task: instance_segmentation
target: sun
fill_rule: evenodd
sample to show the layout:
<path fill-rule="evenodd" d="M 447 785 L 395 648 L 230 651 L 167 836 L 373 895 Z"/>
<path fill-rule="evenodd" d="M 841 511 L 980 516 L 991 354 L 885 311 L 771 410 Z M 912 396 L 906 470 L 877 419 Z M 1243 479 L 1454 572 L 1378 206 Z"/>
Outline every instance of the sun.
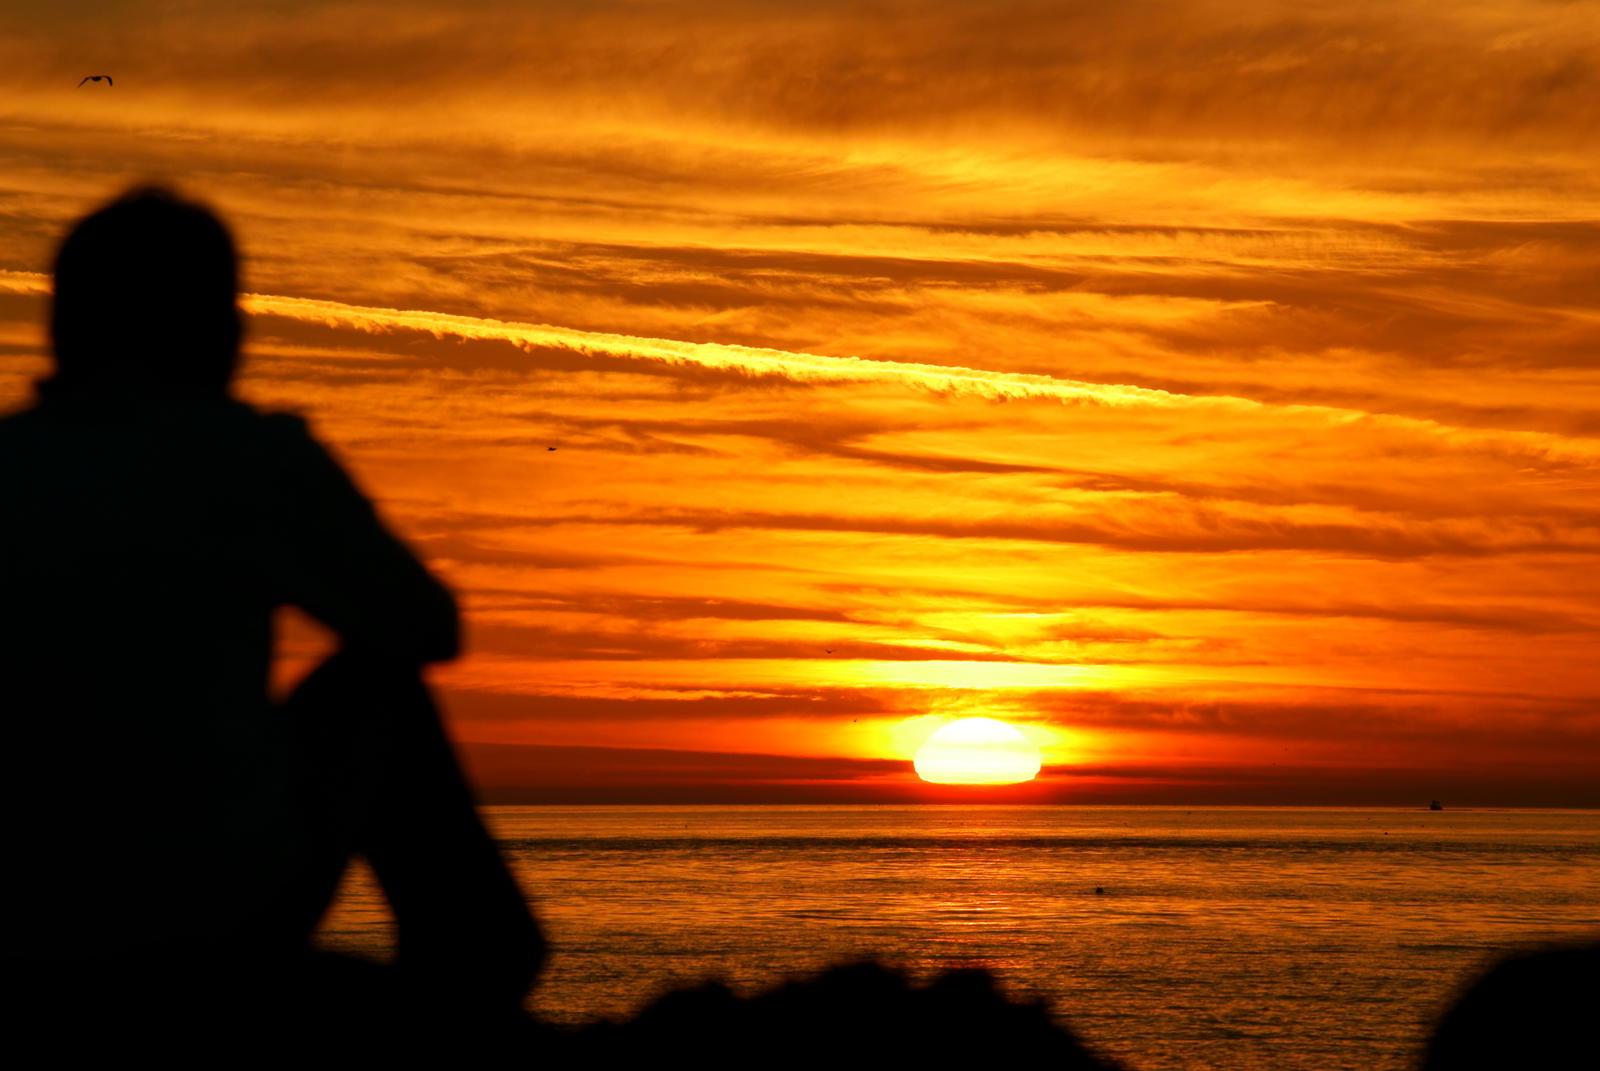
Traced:
<path fill-rule="evenodd" d="M 1041 768 L 1041 755 L 1038 747 L 1013 726 L 993 718 L 973 717 L 957 720 L 945 725 L 932 734 L 915 754 L 914 767 L 922 781 L 940 784 L 996 785 L 1015 784 L 1034 780 Z"/>

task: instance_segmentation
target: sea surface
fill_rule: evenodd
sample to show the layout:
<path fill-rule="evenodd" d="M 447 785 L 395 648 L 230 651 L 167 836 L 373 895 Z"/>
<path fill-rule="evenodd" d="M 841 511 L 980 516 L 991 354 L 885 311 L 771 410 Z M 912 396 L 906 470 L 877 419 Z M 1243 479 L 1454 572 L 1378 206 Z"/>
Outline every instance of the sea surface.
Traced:
<path fill-rule="evenodd" d="M 746 991 L 847 958 L 874 954 L 919 972 L 978 964 L 997 970 L 1013 993 L 1046 997 L 1061 1018 L 1093 1046 L 1139 1069 L 1394 1069 L 1410 1067 L 1429 1023 L 1461 982 L 1496 952 L 1553 940 L 1600 937 L 1600 811 L 894 806 L 677 807 L 490 807 L 488 816 L 553 943 L 553 957 L 531 1003 L 545 1017 L 570 1022 L 624 1014 L 665 988 L 716 976 Z M 355 871 L 324 929 L 326 943 L 381 953 L 393 938 L 382 900 L 365 873 Z"/>

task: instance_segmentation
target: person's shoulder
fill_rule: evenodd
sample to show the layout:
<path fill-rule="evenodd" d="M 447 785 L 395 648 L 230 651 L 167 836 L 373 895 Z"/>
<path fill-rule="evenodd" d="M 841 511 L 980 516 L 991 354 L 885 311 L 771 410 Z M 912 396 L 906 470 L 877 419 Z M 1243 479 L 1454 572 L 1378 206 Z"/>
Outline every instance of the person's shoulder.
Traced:
<path fill-rule="evenodd" d="M 254 424 L 256 449 L 279 479 L 301 489 L 318 488 L 327 493 L 334 493 L 350 484 L 350 478 L 336 452 L 317 435 L 309 418 L 295 411 L 278 409 L 251 409 Z"/>
<path fill-rule="evenodd" d="M 258 409 L 251 407 L 250 410 L 261 434 L 269 438 L 300 443 L 315 441 L 309 419 L 296 411 L 285 409 Z"/>
<path fill-rule="evenodd" d="M 261 408 L 235 398 L 141 398 L 134 403 L 90 397 L 63 396 L 43 399 L 0 415 L 0 449 L 23 450 L 95 435 L 114 435 L 129 449 L 179 443 L 192 450 L 197 443 L 204 443 L 204 453 L 223 462 L 250 456 L 294 455 L 317 451 L 316 440 L 306 419 L 293 411 Z"/>
<path fill-rule="evenodd" d="M 291 410 L 260 407 L 235 398 L 222 403 L 205 407 L 205 411 L 190 415 L 199 423 L 190 426 L 192 432 L 211 444 L 224 464 L 240 465 L 273 482 L 301 479 L 306 469 L 321 466 L 324 453 L 305 417 Z"/>
<path fill-rule="evenodd" d="M 241 400 L 229 399 L 226 403 L 213 411 L 213 417 L 236 435 L 269 449 L 302 449 L 316 441 L 308 419 L 299 413 L 288 409 L 260 407 Z"/>

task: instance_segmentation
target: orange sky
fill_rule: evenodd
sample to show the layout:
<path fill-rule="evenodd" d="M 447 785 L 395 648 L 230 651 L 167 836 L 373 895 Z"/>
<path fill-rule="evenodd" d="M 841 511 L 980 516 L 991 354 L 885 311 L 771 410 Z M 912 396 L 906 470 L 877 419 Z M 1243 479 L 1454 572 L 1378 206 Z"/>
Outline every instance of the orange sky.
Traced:
<path fill-rule="evenodd" d="M 436 673 L 459 736 L 495 799 L 923 799 L 907 761 L 920 740 L 945 719 L 978 714 L 1013 720 L 1045 747 L 1045 780 L 983 799 L 1600 804 L 1600 360 L 1600 21 L 1585 4 L 895 3 L 572 2 L 512 13 L 500 4 L 387 3 L 71 4 L 0 14 L 0 406 L 22 405 L 44 364 L 40 325 L 51 245 L 66 222 L 136 178 L 168 178 L 227 213 L 249 258 L 248 398 L 307 412 L 402 531 L 464 594 L 472 655 Z M 115 88 L 75 83 L 107 71 Z"/>

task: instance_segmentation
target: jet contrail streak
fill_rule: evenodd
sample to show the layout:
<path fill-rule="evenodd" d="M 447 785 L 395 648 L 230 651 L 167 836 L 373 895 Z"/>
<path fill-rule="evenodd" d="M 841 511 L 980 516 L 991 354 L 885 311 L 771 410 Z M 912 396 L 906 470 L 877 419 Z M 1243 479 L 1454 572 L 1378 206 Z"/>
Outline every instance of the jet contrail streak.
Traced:
<path fill-rule="evenodd" d="M 244 294 L 241 303 L 254 314 L 378 334 L 403 331 L 424 333 L 440 338 L 504 341 L 526 349 L 554 348 L 576 353 L 783 378 L 795 382 L 896 384 L 940 393 L 994 399 L 1044 399 L 1063 403 L 1112 407 L 1179 408 L 1287 416 L 1335 427 L 1359 425 L 1443 441 L 1457 448 L 1488 450 L 1550 460 L 1591 463 L 1600 460 L 1600 442 L 1536 431 L 1463 427 L 1429 419 L 1332 406 L 1266 402 L 1230 395 L 1191 395 L 1131 385 L 1096 383 L 1029 373 L 809 353 L 720 343 L 699 343 L 419 310 L 356 305 L 334 301 L 264 294 Z M 0 289 L 23 293 L 48 293 L 50 280 L 43 274 L 0 270 Z"/>

